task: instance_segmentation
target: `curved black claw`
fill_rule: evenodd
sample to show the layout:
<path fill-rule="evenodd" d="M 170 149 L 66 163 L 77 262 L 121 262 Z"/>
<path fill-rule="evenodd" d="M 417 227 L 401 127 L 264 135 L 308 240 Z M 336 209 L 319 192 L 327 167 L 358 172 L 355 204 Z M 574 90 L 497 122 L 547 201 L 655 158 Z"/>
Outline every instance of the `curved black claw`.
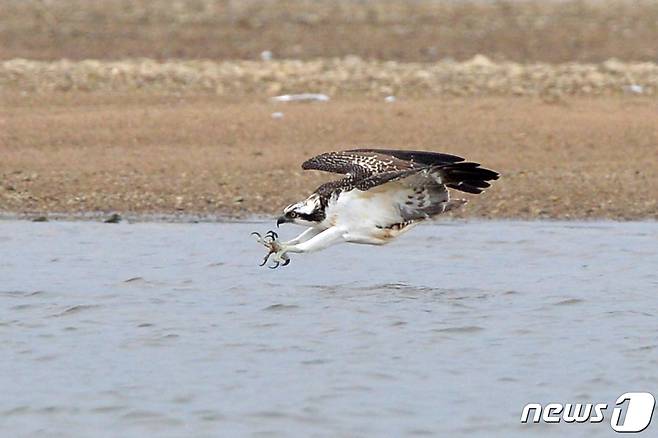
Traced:
<path fill-rule="evenodd" d="M 273 253 L 271 250 L 264 258 L 262 262 L 262 263 L 259 264 L 259 266 L 264 266 L 267 262 L 270 257 Z"/>
<path fill-rule="evenodd" d="M 259 266 L 263 266 L 267 264 L 271 256 L 277 252 L 280 248 L 280 244 L 277 242 L 278 234 L 270 229 L 264 236 L 257 232 L 252 232 L 251 235 L 256 236 L 258 242 L 264 245 L 268 250 L 268 252 L 259 265 Z M 279 266 L 286 266 L 290 262 L 290 258 L 284 258 L 284 263 L 281 265 L 280 260 L 275 260 L 272 265 L 267 267 L 271 269 L 275 269 Z"/>

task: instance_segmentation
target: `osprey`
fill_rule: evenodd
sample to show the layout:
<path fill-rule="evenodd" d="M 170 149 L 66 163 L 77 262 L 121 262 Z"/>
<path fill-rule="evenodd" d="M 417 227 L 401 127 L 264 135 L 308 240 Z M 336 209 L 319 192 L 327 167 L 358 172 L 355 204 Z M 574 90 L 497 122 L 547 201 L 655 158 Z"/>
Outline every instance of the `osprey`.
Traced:
<path fill-rule="evenodd" d="M 463 157 L 434 152 L 374 149 L 356 149 L 344 151 L 323 153 L 304 162 L 301 168 L 344 174 L 343 178 L 323 184 L 304 200 L 287 206 L 277 221 L 277 227 L 283 223 L 295 223 L 309 228 L 290 241 L 280 242 L 277 233 L 270 231 L 263 237 L 258 233 L 252 233 L 268 250 L 261 266 L 273 255 L 271 269 L 290 262 L 289 253 L 302 253 L 320 250 L 339 242 L 344 242 L 379 245 L 386 244 L 423 221 L 458 207 L 466 203 L 465 199 L 451 199 L 448 188 L 474 194 L 482 193 L 484 189 L 490 186 L 489 181 L 498 179 L 499 173 L 480 167 L 480 163 L 466 162 Z"/>

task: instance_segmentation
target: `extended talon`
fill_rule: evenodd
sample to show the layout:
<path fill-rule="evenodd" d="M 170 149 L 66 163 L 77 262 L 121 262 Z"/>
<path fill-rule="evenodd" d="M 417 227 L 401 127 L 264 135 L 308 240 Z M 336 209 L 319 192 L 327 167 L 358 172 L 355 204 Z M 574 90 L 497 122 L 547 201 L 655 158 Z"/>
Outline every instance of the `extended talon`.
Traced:
<path fill-rule="evenodd" d="M 264 266 L 267 262 L 270 257 L 273 253 L 273 251 L 271 251 L 267 253 L 262 262 L 262 263 L 259 264 L 259 266 Z"/>
<path fill-rule="evenodd" d="M 278 236 L 277 234 L 270 231 L 263 236 L 259 233 L 258 232 L 254 232 L 250 233 L 251 235 L 256 237 L 256 241 L 270 249 L 272 249 L 272 245 L 275 241 Z"/>
<path fill-rule="evenodd" d="M 267 267 L 271 269 L 275 269 L 281 266 L 287 266 L 290 262 L 290 258 L 285 253 L 280 242 L 278 240 L 278 235 L 275 231 L 269 230 L 264 236 L 257 232 L 252 232 L 251 235 L 255 236 L 257 241 L 266 247 L 268 251 L 259 266 L 265 266 L 271 259 L 272 264 Z"/>
<path fill-rule="evenodd" d="M 251 235 L 255 236 L 257 242 L 269 248 L 273 240 L 267 240 L 268 235 L 262 236 L 260 233 L 256 232 L 252 232 Z"/>

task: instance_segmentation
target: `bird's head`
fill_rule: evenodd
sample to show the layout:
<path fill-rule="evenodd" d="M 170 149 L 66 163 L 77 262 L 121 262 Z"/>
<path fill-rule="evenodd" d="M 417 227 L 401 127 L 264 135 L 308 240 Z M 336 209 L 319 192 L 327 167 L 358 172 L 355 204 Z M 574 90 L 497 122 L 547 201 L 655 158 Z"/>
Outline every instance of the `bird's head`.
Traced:
<path fill-rule="evenodd" d="M 322 207 L 318 194 L 314 194 L 305 200 L 288 206 L 284 208 L 283 213 L 277 220 L 277 227 L 284 223 L 293 223 L 309 227 L 316 225 L 325 218 L 324 210 Z"/>

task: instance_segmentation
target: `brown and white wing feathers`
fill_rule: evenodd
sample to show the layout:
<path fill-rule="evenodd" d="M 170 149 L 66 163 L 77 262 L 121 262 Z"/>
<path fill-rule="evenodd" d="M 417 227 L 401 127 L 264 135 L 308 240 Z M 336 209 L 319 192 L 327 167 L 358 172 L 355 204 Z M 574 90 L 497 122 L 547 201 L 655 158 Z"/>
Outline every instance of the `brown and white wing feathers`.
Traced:
<path fill-rule="evenodd" d="M 307 170 L 316 170 L 347 175 L 351 176 L 356 180 L 362 179 L 379 173 L 411 169 L 415 167 L 413 163 L 396 158 L 392 156 L 374 152 L 350 151 L 342 151 L 338 152 L 330 152 L 321 154 L 308 160 L 302 164 L 302 169 Z"/>
<path fill-rule="evenodd" d="M 343 179 L 322 185 L 318 192 L 325 192 L 336 189 L 345 190 L 358 189 L 364 191 L 383 184 L 405 178 L 420 171 L 424 171 L 435 176 L 437 182 L 453 189 L 476 194 L 480 193 L 490 184 L 486 181 L 498 179 L 498 173 L 480 167 L 478 163 L 467 162 L 461 157 L 453 155 L 433 152 L 375 149 L 355 149 L 345 151 L 324 153 L 310 159 L 302 164 L 302 168 L 306 170 L 317 170 L 347 175 Z"/>

